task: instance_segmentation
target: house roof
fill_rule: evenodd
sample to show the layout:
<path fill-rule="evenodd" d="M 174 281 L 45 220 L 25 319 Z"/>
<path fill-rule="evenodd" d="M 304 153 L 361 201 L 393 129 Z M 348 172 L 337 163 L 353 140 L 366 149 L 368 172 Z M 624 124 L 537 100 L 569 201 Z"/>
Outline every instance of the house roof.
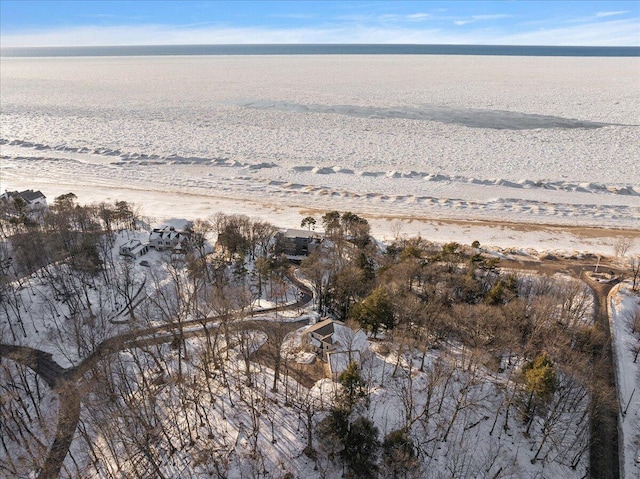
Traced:
<path fill-rule="evenodd" d="M 125 243 L 122 246 L 121 244 L 121 248 L 134 248 L 140 245 L 141 245 L 141 241 L 137 239 L 131 239 Z"/>
<path fill-rule="evenodd" d="M 346 369 L 351 361 L 362 362 L 363 355 L 367 353 L 369 346 L 367 335 L 360 329 L 354 332 L 346 326 L 336 324 L 336 330 L 333 336 L 334 340 L 335 350 L 330 352 L 328 360 L 330 369 L 333 374 L 339 374 Z"/>
<path fill-rule="evenodd" d="M 176 241 L 180 242 L 189 236 L 187 232 L 175 230 L 175 227 L 169 225 L 165 225 L 160 227 L 154 228 L 151 232 L 149 238 L 151 242 L 157 239 Z"/>
<path fill-rule="evenodd" d="M 313 325 L 308 327 L 305 332 L 310 334 L 311 333 L 315 333 L 319 335 L 324 338 L 324 337 L 329 336 L 334 332 L 334 323 L 342 324 L 332 319 L 328 318 Z"/>
<path fill-rule="evenodd" d="M 366 333 L 361 329 L 355 331 L 343 324 L 336 324 L 333 336 L 334 341 L 336 344 L 338 351 L 358 351 L 362 353 L 369 349 L 369 344 Z"/>
<path fill-rule="evenodd" d="M 170 225 L 163 225 L 153 228 L 153 231 L 156 232 L 162 232 L 175 231 L 175 227 Z"/>
<path fill-rule="evenodd" d="M 36 191 L 32 190 L 25 190 L 21 192 L 15 191 L 10 192 L 6 191 L 1 197 L 16 199 L 14 198 L 19 197 L 29 203 L 41 198 L 46 199 L 45 195 L 41 191 L 37 190 Z"/>
<path fill-rule="evenodd" d="M 143 244 L 139 244 L 139 245 L 131 250 L 131 253 L 135 255 L 136 255 L 141 252 L 144 252 L 147 247 L 147 246 Z"/>
<path fill-rule="evenodd" d="M 19 193 L 19 195 L 25 200 L 30 202 L 40 198 L 45 198 L 44 194 L 41 191 L 37 190 L 38 191 L 30 190 L 26 190 Z"/>
<path fill-rule="evenodd" d="M 285 238 L 320 238 L 323 236 L 318 232 L 301 229 L 286 229 L 283 234 Z"/>

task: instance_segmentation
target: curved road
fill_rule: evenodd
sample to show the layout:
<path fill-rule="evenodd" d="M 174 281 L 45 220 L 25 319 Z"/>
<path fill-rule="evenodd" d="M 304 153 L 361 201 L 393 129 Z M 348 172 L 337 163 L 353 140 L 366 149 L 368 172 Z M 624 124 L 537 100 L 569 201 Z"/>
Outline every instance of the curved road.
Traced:
<path fill-rule="evenodd" d="M 107 339 L 98 345 L 92 354 L 74 367 L 64 368 L 54 361 L 51 354 L 43 351 L 23 346 L 0 344 L 0 356 L 17 362 L 31 369 L 42 378 L 52 391 L 58 393 L 59 408 L 56 435 L 43 466 L 38 475 L 37 479 L 56 479 L 59 475 L 64 460 L 68 452 L 79 422 L 82 398 L 76 385 L 83 375 L 100 361 L 110 355 L 129 348 L 168 343 L 174 340 L 177 332 L 182 331 L 182 337 L 187 338 L 205 335 L 205 326 L 211 323 L 217 323 L 214 327 L 219 326 L 220 315 L 199 320 L 186 321 L 180 324 L 166 324 L 125 333 Z M 309 303 L 313 298 L 311 290 L 292 275 L 288 275 L 288 279 L 303 293 L 296 302 L 281 306 L 257 310 L 255 313 L 268 313 L 301 308 Z M 236 329 L 252 329 L 264 322 L 247 320 L 233 323 Z M 265 330 L 269 335 L 269 328 L 259 328 Z"/>

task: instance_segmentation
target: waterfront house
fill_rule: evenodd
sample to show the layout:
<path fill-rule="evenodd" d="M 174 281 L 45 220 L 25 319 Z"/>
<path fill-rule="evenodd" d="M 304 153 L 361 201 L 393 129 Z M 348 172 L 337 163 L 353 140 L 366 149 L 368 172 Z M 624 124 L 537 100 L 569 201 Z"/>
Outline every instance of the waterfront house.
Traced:
<path fill-rule="evenodd" d="M 149 247 L 159 250 L 165 250 L 169 249 L 176 253 L 183 253 L 188 242 L 189 235 L 186 232 L 177 230 L 174 226 L 166 225 L 152 229 L 149 238 Z"/>
<path fill-rule="evenodd" d="M 312 253 L 320 244 L 323 238 L 321 234 L 313 231 L 297 229 L 287 229 L 282 234 L 284 245 L 285 254 L 289 259 L 298 260 L 302 259 Z"/>

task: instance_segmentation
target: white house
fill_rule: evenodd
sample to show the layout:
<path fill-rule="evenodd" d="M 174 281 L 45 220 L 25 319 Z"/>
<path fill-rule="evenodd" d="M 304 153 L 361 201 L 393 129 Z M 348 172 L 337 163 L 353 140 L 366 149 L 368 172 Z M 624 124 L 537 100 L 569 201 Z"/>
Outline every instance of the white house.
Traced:
<path fill-rule="evenodd" d="M 127 256 L 135 259 L 140 257 L 148 252 L 148 245 L 143 243 L 137 239 L 131 239 L 126 243 L 120 246 L 120 255 Z"/>
<path fill-rule="evenodd" d="M 304 332 L 303 338 L 324 361 L 327 357 L 327 353 L 334 350 L 335 346 L 333 342 L 334 325 L 337 321 L 328 318 L 308 327 Z"/>
<path fill-rule="evenodd" d="M 41 191 L 25 190 L 21 192 L 15 191 L 10 192 L 6 191 L 0 195 L 0 201 L 13 204 L 19 198 L 24 201 L 25 206 L 24 210 L 30 217 L 35 218 L 41 217 L 47 209 L 47 204 L 45 195 Z"/>
<path fill-rule="evenodd" d="M 183 252 L 188 240 L 188 234 L 182 231 L 178 231 L 174 226 L 166 225 L 152 229 L 149 238 L 149 246 L 156 249 L 161 250 L 170 249 L 176 252 Z"/>
<path fill-rule="evenodd" d="M 25 190 L 21 192 L 15 191 L 11 192 L 7 191 L 0 195 L 0 199 L 7 201 L 10 200 L 14 201 L 18 198 L 21 198 L 25 201 L 27 209 L 31 210 L 43 208 L 46 208 L 47 204 L 45 195 L 40 191 L 29 190 Z"/>

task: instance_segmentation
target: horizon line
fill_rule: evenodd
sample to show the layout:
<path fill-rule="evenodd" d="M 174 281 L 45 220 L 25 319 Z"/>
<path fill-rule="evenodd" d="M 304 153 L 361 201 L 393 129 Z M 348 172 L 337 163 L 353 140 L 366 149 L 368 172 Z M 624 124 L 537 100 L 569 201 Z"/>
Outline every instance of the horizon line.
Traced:
<path fill-rule="evenodd" d="M 398 46 L 444 46 L 461 47 L 465 46 L 490 47 L 520 47 L 543 48 L 601 48 L 616 49 L 621 48 L 636 49 L 640 49 L 640 45 L 585 45 L 575 44 L 571 45 L 521 44 L 495 43 L 374 43 L 349 43 L 327 42 L 317 42 L 313 43 L 142 43 L 120 44 L 82 45 L 22 45 L 0 46 L 0 50 L 19 49 L 34 49 L 67 48 L 71 49 L 80 48 L 113 48 L 142 47 L 182 47 L 205 46 L 236 46 L 241 47 L 245 46 L 249 47 L 262 46 L 387 46 L 391 47 Z"/>
<path fill-rule="evenodd" d="M 179 46 L 190 45 L 209 46 L 222 45 L 226 46 L 231 45 L 243 46 L 270 45 L 378 45 L 413 45 L 417 46 L 428 45 L 448 45 L 457 46 L 459 45 L 472 46 L 539 46 L 543 47 L 550 46 L 565 46 L 596 47 L 600 46 L 616 48 L 617 47 L 625 47 L 625 45 L 551 45 L 530 44 L 482 43 L 413 43 L 371 42 L 365 43 L 357 42 L 313 42 L 309 43 L 291 42 L 273 42 L 271 43 L 259 42 L 253 43 L 152 43 L 147 43 L 117 44 L 109 45 L 105 44 L 99 45 L 39 45 L 41 46 L 17 45 L 5 46 L 0 48 L 21 48 L 62 47 L 62 46 L 71 48 L 78 47 L 124 46 Z M 640 45 L 626 45 L 629 47 L 636 47 L 640 48 Z"/>

